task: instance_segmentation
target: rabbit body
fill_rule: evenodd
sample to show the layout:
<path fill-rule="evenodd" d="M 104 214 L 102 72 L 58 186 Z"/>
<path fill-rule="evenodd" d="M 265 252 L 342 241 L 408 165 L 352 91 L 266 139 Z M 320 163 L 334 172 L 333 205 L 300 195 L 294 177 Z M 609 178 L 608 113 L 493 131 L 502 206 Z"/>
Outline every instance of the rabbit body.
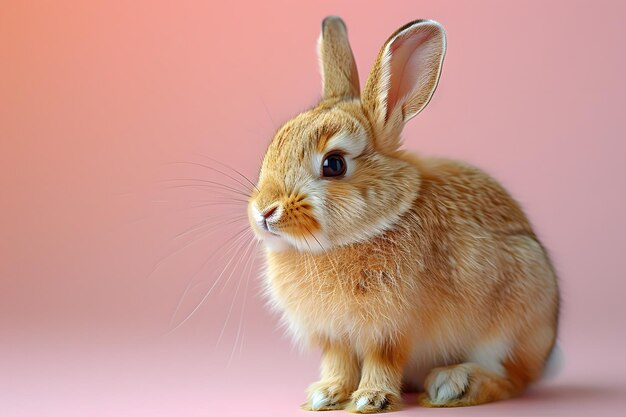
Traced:
<path fill-rule="evenodd" d="M 556 276 L 546 253 L 519 205 L 495 180 L 475 167 L 444 159 L 425 159 L 400 149 L 400 132 L 405 123 L 427 105 L 438 82 L 445 46 L 445 35 L 440 25 L 430 21 L 415 21 L 399 29 L 384 45 L 362 94 L 343 22 L 336 17 L 324 20 L 320 47 L 324 92 L 323 100 L 314 108 L 295 117 L 279 129 L 266 154 L 256 188 L 249 203 L 249 218 L 256 235 L 265 242 L 267 258 L 266 289 L 270 299 L 297 340 L 323 349 L 320 381 L 310 386 L 305 410 L 345 409 L 365 413 L 399 409 L 402 390 L 425 390 L 419 399 L 424 406 L 458 406 L 484 403 L 516 396 L 541 376 L 547 358 L 554 345 L 558 322 L 559 294 Z"/>

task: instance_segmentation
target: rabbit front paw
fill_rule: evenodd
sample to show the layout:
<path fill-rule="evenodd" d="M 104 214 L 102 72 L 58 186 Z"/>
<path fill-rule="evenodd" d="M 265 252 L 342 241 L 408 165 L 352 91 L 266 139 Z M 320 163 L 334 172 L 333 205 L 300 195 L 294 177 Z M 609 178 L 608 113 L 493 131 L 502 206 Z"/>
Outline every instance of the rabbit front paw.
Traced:
<path fill-rule="evenodd" d="M 374 389 L 359 389 L 352 394 L 352 400 L 349 406 L 347 407 L 350 411 L 358 413 L 377 413 L 395 410 L 399 408 L 400 400 L 399 396 L 393 393 Z"/>
<path fill-rule="evenodd" d="M 334 380 L 329 381 L 320 381 L 311 385 L 308 390 L 309 395 L 308 396 L 307 402 L 302 405 L 302 408 L 306 410 L 313 411 L 332 410 L 343 409 L 350 397 L 351 389 L 340 381 Z"/>

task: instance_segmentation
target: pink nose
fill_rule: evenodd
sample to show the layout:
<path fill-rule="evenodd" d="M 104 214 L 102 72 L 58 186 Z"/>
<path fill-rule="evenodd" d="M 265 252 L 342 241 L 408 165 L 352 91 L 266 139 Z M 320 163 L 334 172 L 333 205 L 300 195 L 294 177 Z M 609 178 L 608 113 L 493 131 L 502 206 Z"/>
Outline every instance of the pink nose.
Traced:
<path fill-rule="evenodd" d="M 262 213 L 262 216 L 266 219 L 268 218 L 276 211 L 277 207 L 278 206 L 275 206 Z"/>

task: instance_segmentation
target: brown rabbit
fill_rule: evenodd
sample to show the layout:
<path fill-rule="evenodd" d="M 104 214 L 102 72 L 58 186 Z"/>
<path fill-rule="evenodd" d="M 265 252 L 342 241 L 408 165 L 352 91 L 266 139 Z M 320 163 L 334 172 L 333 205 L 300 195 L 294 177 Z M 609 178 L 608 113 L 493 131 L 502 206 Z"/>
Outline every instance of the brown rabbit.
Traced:
<path fill-rule="evenodd" d="M 556 276 L 546 253 L 518 204 L 494 179 L 474 167 L 450 160 L 421 158 L 400 149 L 402 127 L 428 104 L 438 82 L 446 47 L 445 32 L 440 24 L 426 20 L 413 21 L 396 31 L 383 46 L 362 93 L 344 22 L 335 16 L 324 19 L 319 45 L 324 93 L 319 105 L 287 122 L 275 136 L 266 153 L 257 186 L 247 207 L 251 226 L 266 246 L 268 295 L 297 340 L 323 349 L 320 381 L 310 386 L 306 410 L 344 409 L 365 413 L 395 410 L 401 406 L 401 390 L 424 390 L 422 405 L 441 407 L 480 404 L 516 396 L 541 376 L 557 332 L 559 296 Z"/>

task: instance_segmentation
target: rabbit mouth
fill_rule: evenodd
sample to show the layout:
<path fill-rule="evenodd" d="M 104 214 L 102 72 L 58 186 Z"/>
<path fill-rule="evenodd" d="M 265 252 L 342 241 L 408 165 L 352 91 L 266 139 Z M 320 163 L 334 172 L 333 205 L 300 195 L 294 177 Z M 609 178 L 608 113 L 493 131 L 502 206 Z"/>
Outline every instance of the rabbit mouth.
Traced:
<path fill-rule="evenodd" d="M 273 224 L 271 222 L 267 216 L 261 216 L 261 218 L 257 219 L 257 223 L 262 232 L 275 236 L 280 237 L 280 235 Z"/>
<path fill-rule="evenodd" d="M 273 236 L 280 237 L 280 234 L 273 230 L 271 225 L 266 222 L 268 221 L 265 221 L 261 227 L 265 233 L 266 233 Z"/>
<path fill-rule="evenodd" d="M 255 231 L 259 238 L 263 239 L 268 238 L 280 238 L 282 237 L 278 230 L 277 230 L 275 226 L 270 223 L 265 219 L 255 219 L 252 225 L 253 225 L 252 229 Z"/>
<path fill-rule="evenodd" d="M 271 249 L 282 251 L 280 250 L 294 249 L 306 252 L 321 252 L 327 249 L 328 243 L 324 237 L 320 235 L 316 236 L 306 225 L 279 225 L 268 222 L 255 222 L 253 228 L 258 238 Z"/>

